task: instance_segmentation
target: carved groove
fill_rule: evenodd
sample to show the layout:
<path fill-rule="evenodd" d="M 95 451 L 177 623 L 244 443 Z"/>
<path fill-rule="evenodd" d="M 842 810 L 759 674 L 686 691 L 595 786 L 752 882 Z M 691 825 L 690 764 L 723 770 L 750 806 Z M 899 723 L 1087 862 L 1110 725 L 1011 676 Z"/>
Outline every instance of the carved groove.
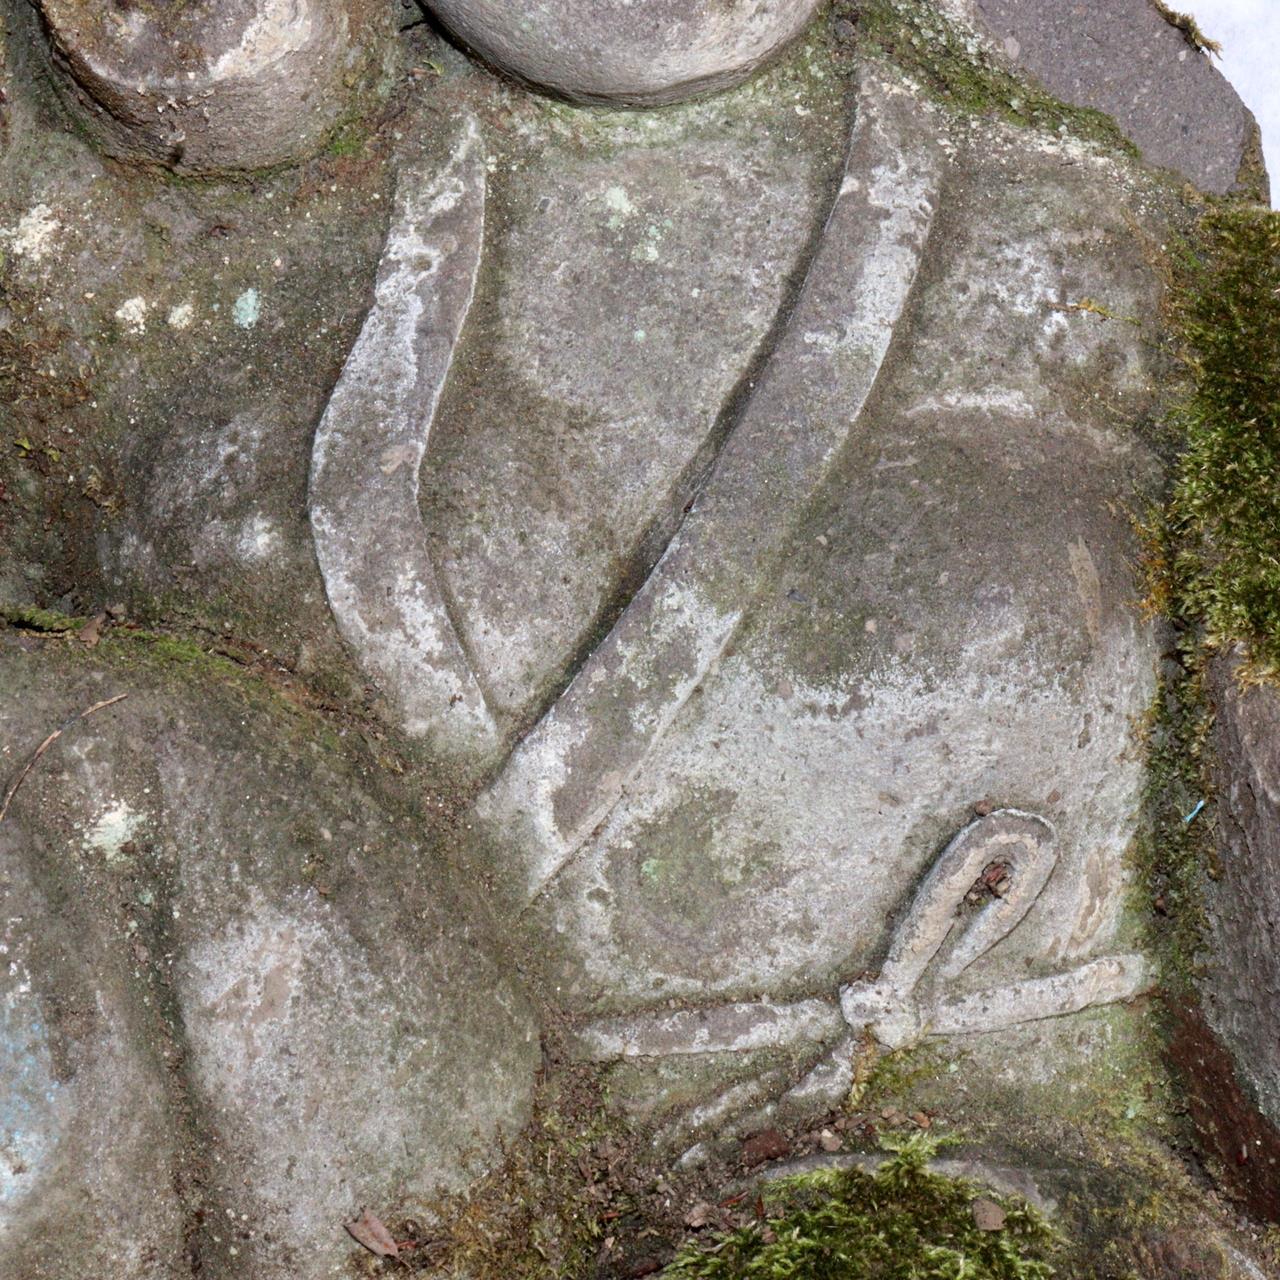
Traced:
<path fill-rule="evenodd" d="M 481 816 L 515 833 L 514 854 L 524 860 L 524 902 L 532 902 L 606 819 L 624 790 L 732 639 L 789 526 L 776 513 L 800 513 L 829 473 L 870 395 L 921 262 L 946 162 L 932 137 L 921 133 L 910 116 L 863 85 L 843 182 L 813 264 L 776 352 L 682 527 L 608 635 L 583 666 L 561 699 L 519 746 L 479 804 Z M 884 164 L 897 165 L 886 181 Z"/>
<path fill-rule="evenodd" d="M 1150 986 L 1149 966 L 1138 954 L 1092 959 L 1065 973 L 1004 983 L 991 989 L 952 995 L 944 987 L 1019 926 L 1056 868 L 1053 827 L 1038 816 L 1011 809 L 995 812 L 966 826 L 939 855 L 895 933 L 879 978 L 842 987 L 838 1000 L 819 997 L 787 1004 L 766 1001 L 729 1003 L 698 1009 L 650 1012 L 598 1021 L 579 1029 L 572 1046 L 580 1057 L 594 1061 L 718 1052 L 745 1052 L 762 1048 L 839 1042 L 791 1093 L 799 1099 L 838 1098 L 849 1087 L 857 1038 L 868 1032 L 887 1049 L 905 1048 L 930 1036 L 981 1034 L 1134 998 Z M 991 862 L 1008 860 L 1013 888 L 972 917 L 950 953 L 938 963 L 977 876 Z M 854 1035 L 839 1036 L 842 1025 Z"/>

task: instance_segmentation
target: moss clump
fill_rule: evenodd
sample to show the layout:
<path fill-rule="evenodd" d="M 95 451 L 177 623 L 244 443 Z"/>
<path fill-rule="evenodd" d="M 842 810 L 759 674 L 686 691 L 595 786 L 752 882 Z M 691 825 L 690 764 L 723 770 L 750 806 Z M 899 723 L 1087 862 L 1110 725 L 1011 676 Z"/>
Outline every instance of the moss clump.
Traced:
<path fill-rule="evenodd" d="M 974 35 L 965 33 L 938 11 L 937 5 L 917 0 L 871 0 L 848 13 L 849 19 L 856 21 L 864 46 L 891 59 L 942 103 L 968 114 L 994 117 L 1012 124 L 1056 131 L 1062 128 L 1135 157 L 1140 154 L 1107 113 L 1069 105 L 1015 74 Z"/>
<path fill-rule="evenodd" d="M 1251 205 L 1223 204 L 1201 218 L 1206 252 L 1181 266 L 1173 313 L 1192 390 L 1173 420 L 1186 444 L 1176 465 L 1171 496 L 1164 513 L 1147 527 L 1147 571 L 1153 608 L 1197 627 L 1202 645 L 1211 650 L 1241 643 L 1248 653 L 1251 675 L 1276 677 L 1280 667 L 1280 215 Z"/>
<path fill-rule="evenodd" d="M 712 1245 L 688 1244 L 663 1274 L 671 1280 L 733 1280 L 737 1278 L 827 1280 L 1033 1280 L 1054 1275 L 1049 1259 L 1057 1247 L 1056 1235 L 1035 1210 L 1023 1203 L 997 1199 L 1004 1221 L 981 1230 L 975 1217 L 975 1201 L 994 1199 L 970 1182 L 943 1177 L 927 1168 L 940 1143 L 921 1133 L 899 1142 L 884 1140 L 889 1157 L 873 1174 L 857 1168 L 822 1170 L 781 1180 L 766 1191 L 769 1215 L 756 1224 L 717 1239 Z"/>
<path fill-rule="evenodd" d="M 941 1048 L 926 1041 L 913 1046 L 888 1051 L 882 1050 L 869 1034 L 864 1035 L 855 1054 L 853 1080 L 847 1102 L 849 1109 L 870 1109 L 887 1100 L 904 1101 L 917 1086 L 938 1076 L 944 1070 L 944 1056 Z"/>
<path fill-rule="evenodd" d="M 26 605 L 0 605 L 0 620 L 20 629 L 52 634 L 74 633 L 82 629 L 89 619 L 68 616 L 54 610 Z"/>
<path fill-rule="evenodd" d="M 1206 749 L 1210 720 L 1203 689 L 1203 660 L 1193 647 L 1183 657 L 1187 665 L 1163 675 L 1145 732 L 1148 754 L 1142 833 L 1135 846 L 1136 885 L 1146 900 L 1139 905 L 1151 920 L 1149 946 L 1161 963 L 1163 985 L 1167 993 L 1177 996 L 1187 989 L 1198 970 L 1207 935 L 1206 876 L 1212 874 L 1215 856 L 1212 825 L 1201 804 L 1209 792 Z"/>
<path fill-rule="evenodd" d="M 1222 48 L 1220 43 L 1207 37 L 1201 29 L 1192 15 L 1174 10 L 1161 0 L 1150 0 L 1158 13 L 1169 23 L 1182 32 L 1192 47 L 1199 51 L 1221 56 Z"/>

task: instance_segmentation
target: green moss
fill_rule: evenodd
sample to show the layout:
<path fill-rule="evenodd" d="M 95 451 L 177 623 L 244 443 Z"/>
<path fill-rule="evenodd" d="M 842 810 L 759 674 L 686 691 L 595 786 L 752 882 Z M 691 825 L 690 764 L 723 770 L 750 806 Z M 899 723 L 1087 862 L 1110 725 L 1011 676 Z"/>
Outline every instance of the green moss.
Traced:
<path fill-rule="evenodd" d="M 1205 890 L 1216 869 L 1212 823 L 1196 806 L 1212 798 L 1207 742 L 1212 716 L 1203 687 L 1206 662 L 1215 651 L 1242 645 L 1248 678 L 1276 680 L 1280 673 L 1280 341 L 1280 216 L 1256 205 L 1223 201 L 1201 216 L 1194 240 L 1171 242 L 1166 263 L 1169 320 L 1187 379 L 1167 424 L 1177 455 L 1167 502 L 1139 523 L 1148 612 L 1174 621 L 1180 661 L 1167 664 L 1145 729 L 1149 763 L 1144 831 L 1136 846 L 1137 883 L 1154 909 L 1151 945 L 1163 964 L 1165 986 L 1176 992 L 1186 989 L 1197 972 L 1206 937 Z"/>
<path fill-rule="evenodd" d="M 0 605 L 0 619 L 18 628 L 48 633 L 75 633 L 86 625 L 89 619 L 67 616 L 54 610 L 24 605 Z"/>
<path fill-rule="evenodd" d="M 936 98 L 960 113 L 994 117 L 1013 124 L 1053 131 L 1064 129 L 1132 156 L 1139 154 L 1110 116 L 1095 110 L 1068 105 L 1013 72 L 1003 61 L 988 51 L 976 37 L 961 30 L 925 0 L 871 0 L 848 13 L 857 22 L 863 45 L 895 62 Z"/>
<path fill-rule="evenodd" d="M 360 155 L 374 136 L 374 129 L 370 123 L 361 113 L 353 111 L 345 114 L 330 132 L 325 148 L 328 155 L 335 158 L 342 158 Z"/>
<path fill-rule="evenodd" d="M 1190 376 L 1190 392 L 1173 421 L 1186 445 L 1176 466 L 1171 497 L 1162 517 L 1148 526 L 1148 567 L 1153 601 L 1160 611 L 1195 625 L 1208 650 L 1240 644 L 1247 650 L 1252 674 L 1274 678 L 1280 673 L 1280 408 L 1280 215 L 1252 205 L 1225 204 L 1213 207 L 1201 221 L 1204 249 L 1199 257 L 1176 267 L 1174 320 L 1182 342 L 1182 358 Z"/>
<path fill-rule="evenodd" d="M 917 1045 L 890 1051 L 882 1051 L 870 1037 L 864 1039 L 855 1057 L 854 1080 L 847 1103 L 853 1108 L 870 1109 L 886 1101 L 904 1102 L 918 1086 L 941 1075 L 945 1069 L 945 1056 L 940 1046 L 925 1041 Z"/>
<path fill-rule="evenodd" d="M 1164 674 L 1146 724 L 1148 768 L 1144 797 L 1144 820 L 1134 847 L 1135 887 L 1143 900 L 1137 905 L 1150 921 L 1147 949 L 1159 959 L 1164 987 L 1173 994 L 1185 990 L 1197 972 L 1208 932 L 1205 899 L 1206 877 L 1212 873 L 1215 857 L 1211 824 L 1203 811 L 1196 811 L 1209 792 L 1205 753 L 1210 720 L 1203 692 L 1203 662 L 1194 649 L 1186 655 L 1187 667 Z"/>
<path fill-rule="evenodd" d="M 946 1178 L 927 1168 L 941 1143 L 921 1133 L 900 1141 L 884 1140 L 889 1156 L 873 1174 L 858 1168 L 825 1169 L 778 1181 L 765 1191 L 767 1216 L 708 1244 L 688 1244 L 663 1274 L 673 1280 L 733 1280 L 737 1278 L 827 1280 L 1027 1280 L 1054 1275 L 1049 1260 L 1058 1245 L 1053 1231 L 1033 1208 L 1021 1202 L 997 1199 L 968 1181 Z M 1004 1214 L 999 1228 L 980 1230 L 975 1220 L 974 1201 L 995 1199 Z"/>
<path fill-rule="evenodd" d="M 193 667 L 217 679 L 242 686 L 249 678 L 244 668 L 224 657 L 210 652 L 192 640 L 176 635 L 149 631 L 140 629 L 114 633 L 105 642 L 109 649 L 140 652 L 152 660 L 167 667 Z"/>

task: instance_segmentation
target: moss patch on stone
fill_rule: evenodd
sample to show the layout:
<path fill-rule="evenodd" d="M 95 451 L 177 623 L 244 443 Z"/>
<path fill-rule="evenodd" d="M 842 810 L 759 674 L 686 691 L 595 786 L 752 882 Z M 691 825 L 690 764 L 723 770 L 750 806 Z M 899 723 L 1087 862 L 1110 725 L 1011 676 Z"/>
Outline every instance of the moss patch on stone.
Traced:
<path fill-rule="evenodd" d="M 1190 392 L 1173 421 L 1186 445 L 1177 464 L 1171 497 L 1161 519 L 1147 529 L 1150 597 L 1160 612 L 1184 619 L 1200 630 L 1204 646 L 1212 650 L 1240 643 L 1246 649 L 1251 674 L 1274 679 L 1280 676 L 1280 456 L 1280 215 L 1254 205 L 1229 203 L 1212 207 L 1201 220 L 1203 252 L 1178 264 L 1173 318 L 1182 342 L 1181 355 L 1190 376 Z"/>
<path fill-rule="evenodd" d="M 64 634 L 78 632 L 87 624 L 88 619 L 68 616 L 55 610 L 29 605 L 14 605 L 0 604 L 0 620 L 20 629 L 49 634 Z"/>
<path fill-rule="evenodd" d="M 1193 649 L 1185 655 L 1186 667 L 1169 661 L 1145 728 L 1149 769 L 1144 794 L 1144 821 L 1134 847 L 1135 887 L 1145 900 L 1137 905 L 1149 920 L 1148 947 L 1161 965 L 1163 986 L 1173 996 L 1185 992 L 1197 971 L 1207 932 L 1205 900 L 1206 876 L 1212 873 L 1215 858 L 1212 826 L 1201 805 L 1209 790 L 1205 753 L 1210 722 L 1203 690 L 1203 663 Z"/>
<path fill-rule="evenodd" d="M 1280 215 L 1250 203 L 1225 202 L 1212 205 L 1199 221 L 1196 239 L 1172 247 L 1168 261 L 1169 321 L 1186 376 L 1184 390 L 1168 421 L 1178 455 L 1167 502 L 1140 523 L 1147 610 L 1175 622 L 1175 640 L 1146 729 L 1149 764 L 1146 829 L 1136 848 L 1138 880 L 1154 908 L 1153 941 L 1165 969 L 1166 986 L 1182 991 L 1194 976 L 1205 933 L 1204 896 L 1207 876 L 1215 874 L 1212 828 L 1202 804 L 1212 798 L 1206 746 L 1212 716 L 1203 687 L 1206 662 L 1212 653 L 1240 645 L 1248 679 L 1280 678 L 1280 413 Z"/>
<path fill-rule="evenodd" d="M 1053 1230 L 1035 1210 L 1021 1201 L 995 1198 L 968 1181 L 944 1177 L 928 1168 L 940 1142 L 921 1133 L 900 1140 L 884 1139 L 889 1158 L 873 1173 L 859 1168 L 823 1169 L 778 1181 L 764 1191 L 766 1212 L 759 1222 L 710 1242 L 687 1245 L 663 1274 L 673 1280 L 735 1280 L 750 1277 L 772 1280 L 800 1276 L 821 1280 L 856 1276 L 868 1280 L 1033 1280 L 1054 1274 L 1049 1260 L 1057 1247 Z"/>
<path fill-rule="evenodd" d="M 1159 14 L 1171 25 L 1182 32 L 1190 45 L 1198 51 L 1220 55 L 1222 50 L 1221 44 L 1205 35 L 1193 15 L 1175 10 L 1160 0 L 1151 0 L 1152 4 Z"/>
<path fill-rule="evenodd" d="M 1065 130 L 1136 158 L 1138 150 L 1122 133 L 1112 117 L 1100 111 L 1068 105 L 1016 73 L 972 32 L 967 32 L 940 12 L 937 5 L 915 0 L 871 0 L 848 13 L 857 22 L 863 45 L 895 62 L 934 97 L 960 113 L 993 117 L 1012 124 L 1052 131 Z"/>

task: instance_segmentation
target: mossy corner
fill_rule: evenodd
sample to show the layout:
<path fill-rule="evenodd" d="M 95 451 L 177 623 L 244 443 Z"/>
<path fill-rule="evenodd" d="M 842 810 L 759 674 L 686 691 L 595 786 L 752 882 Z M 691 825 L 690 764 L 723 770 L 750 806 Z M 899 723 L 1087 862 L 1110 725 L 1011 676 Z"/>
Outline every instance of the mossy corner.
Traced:
<path fill-rule="evenodd" d="M 1143 731 L 1149 761 L 1145 829 L 1136 851 L 1138 883 L 1154 915 L 1149 939 L 1161 960 L 1166 990 L 1185 993 L 1193 986 L 1206 933 L 1204 878 L 1216 876 L 1209 739 L 1213 718 L 1205 688 L 1207 665 L 1215 653 L 1240 652 L 1244 681 L 1280 681 L 1280 448 L 1280 215 L 1248 201 L 1211 202 L 1202 212 L 1189 239 L 1172 244 L 1167 257 L 1167 322 L 1183 377 L 1166 425 L 1175 454 L 1167 500 L 1139 521 L 1146 612 L 1171 628 L 1161 685 Z"/>
<path fill-rule="evenodd" d="M 872 1280 L 1036 1280 L 1054 1275 L 1050 1261 L 1059 1242 L 1043 1215 L 1024 1202 L 991 1194 L 966 1180 L 949 1178 L 930 1169 L 929 1163 L 944 1143 L 924 1133 L 881 1140 L 887 1158 L 872 1173 L 860 1167 L 826 1168 L 778 1180 L 766 1187 L 759 1202 L 757 1222 L 710 1241 L 687 1244 L 663 1274 L 671 1280 L 735 1280 L 739 1278 L 829 1280 L 856 1276 Z"/>
<path fill-rule="evenodd" d="M 1202 994 L 1212 990 L 1209 946 L 1216 927 L 1209 913 L 1225 871 L 1219 848 L 1232 817 L 1219 812 L 1215 788 L 1229 762 L 1215 759 L 1215 718 L 1224 680 L 1275 685 L 1280 678 L 1280 410 L 1280 215 L 1256 203 L 1237 198 L 1203 204 L 1189 237 L 1170 246 L 1167 267 L 1167 324 L 1183 377 L 1167 422 L 1174 455 L 1167 501 L 1141 521 L 1147 612 L 1166 620 L 1168 640 L 1159 692 L 1147 724 L 1148 773 L 1145 828 L 1137 846 L 1136 884 L 1146 898 L 1148 949 L 1160 963 L 1167 1058 L 1184 1104 L 1186 1133 L 1215 1181 L 1266 1221 L 1276 1207 L 1265 1160 L 1241 1161 L 1241 1134 L 1247 1131 L 1260 1149 L 1276 1141 L 1253 1094 L 1205 1019 Z"/>
<path fill-rule="evenodd" d="M 1175 283 L 1173 316 L 1191 392 L 1174 414 L 1174 427 L 1186 444 L 1177 463 L 1171 497 L 1152 542 L 1152 584 L 1161 610 L 1196 625 L 1206 648 L 1218 651 L 1239 643 L 1247 651 L 1250 674 L 1257 678 L 1280 679 L 1280 449 L 1280 214 L 1248 203 L 1224 202 L 1211 205 L 1200 221 L 1201 251 L 1182 260 Z"/>

